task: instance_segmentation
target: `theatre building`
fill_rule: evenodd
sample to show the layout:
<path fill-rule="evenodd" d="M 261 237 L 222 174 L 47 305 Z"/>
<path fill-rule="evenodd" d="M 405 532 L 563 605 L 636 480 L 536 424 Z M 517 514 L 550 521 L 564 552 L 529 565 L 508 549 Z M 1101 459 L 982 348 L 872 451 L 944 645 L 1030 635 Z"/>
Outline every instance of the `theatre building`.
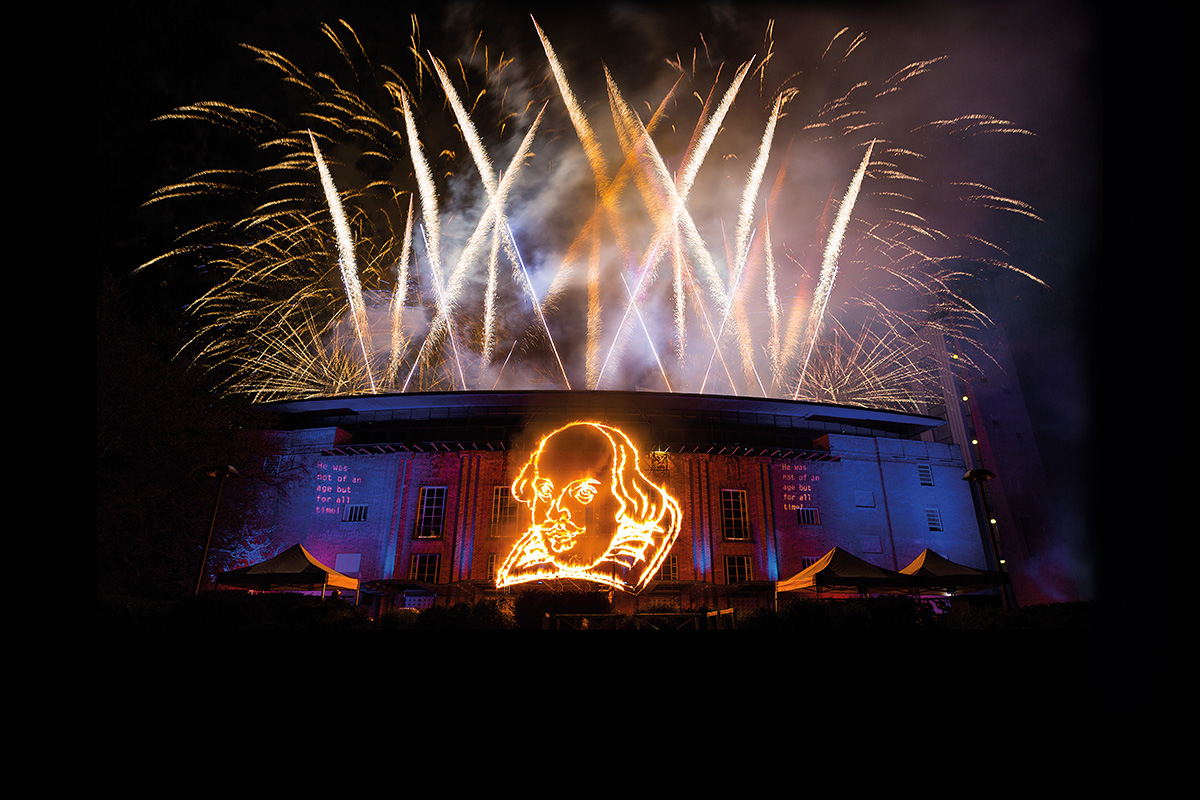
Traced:
<path fill-rule="evenodd" d="M 243 495 L 229 503 L 244 510 L 225 532 L 244 539 L 247 562 L 274 555 L 298 543 L 324 564 L 358 580 L 388 608 L 501 598 L 556 579 L 582 588 L 612 589 L 616 610 L 754 608 L 772 603 L 774 582 L 793 576 L 836 546 L 889 571 L 905 567 L 927 547 L 956 563 L 983 569 L 992 568 L 959 447 L 933 440 L 941 420 L 908 414 L 774 399 L 639 392 L 524 391 L 403 394 L 319 399 L 272 404 L 278 429 L 266 433 L 275 452 L 264 463 L 264 481 L 229 481 L 227 491 Z"/>

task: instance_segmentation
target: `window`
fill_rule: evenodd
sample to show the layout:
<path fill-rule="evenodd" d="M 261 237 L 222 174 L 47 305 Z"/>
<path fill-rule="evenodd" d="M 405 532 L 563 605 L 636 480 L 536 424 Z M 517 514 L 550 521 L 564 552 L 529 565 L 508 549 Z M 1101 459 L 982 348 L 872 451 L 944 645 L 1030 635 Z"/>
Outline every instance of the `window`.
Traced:
<path fill-rule="evenodd" d="M 798 509 L 798 523 L 802 525 L 821 525 L 820 518 L 819 509 L 814 507 L 802 507 Z"/>
<path fill-rule="evenodd" d="M 417 554 L 412 556 L 409 579 L 413 581 L 432 583 L 437 583 L 439 560 L 439 554 Z"/>
<path fill-rule="evenodd" d="M 747 507 L 746 491 L 735 489 L 723 489 L 721 494 L 722 516 L 722 529 L 725 539 L 734 540 L 745 540 L 750 538 L 750 534 Z"/>
<path fill-rule="evenodd" d="M 823 556 L 802 556 L 800 559 L 801 569 L 806 569 L 817 563 Z"/>
<path fill-rule="evenodd" d="M 926 508 L 926 514 L 929 531 L 934 532 L 939 532 L 943 530 L 939 509 L 931 506 Z"/>
<path fill-rule="evenodd" d="M 934 481 L 932 469 L 932 466 L 927 464 L 918 464 L 917 468 L 920 485 L 925 486 L 934 486 Z"/>
<path fill-rule="evenodd" d="M 485 579 L 489 581 L 494 581 L 496 576 L 496 567 L 497 555 L 493 553 L 486 556 L 486 575 Z"/>
<path fill-rule="evenodd" d="M 443 534 L 443 528 L 445 520 L 446 500 L 446 487 L 421 487 L 419 491 L 418 504 L 418 512 L 415 535 L 419 538 L 440 538 Z"/>
<path fill-rule="evenodd" d="M 519 508 L 519 503 L 513 495 L 509 486 L 495 486 L 493 490 L 491 513 L 491 522 L 494 533 L 499 529 L 511 528 L 516 524 Z"/>
<path fill-rule="evenodd" d="M 342 506 L 342 522 L 352 523 L 366 521 L 368 505 L 347 505 Z"/>
<path fill-rule="evenodd" d="M 674 554 L 669 554 L 664 561 L 655 577 L 656 580 L 663 581 L 678 581 L 678 557 Z"/>
<path fill-rule="evenodd" d="M 341 553 L 336 555 L 335 564 L 334 569 L 338 572 L 345 574 L 357 573 L 360 569 L 361 563 L 361 553 Z"/>
<path fill-rule="evenodd" d="M 727 583 L 731 584 L 744 583 L 752 580 L 751 560 L 750 556 L 731 556 L 727 555 L 725 558 L 725 566 Z"/>

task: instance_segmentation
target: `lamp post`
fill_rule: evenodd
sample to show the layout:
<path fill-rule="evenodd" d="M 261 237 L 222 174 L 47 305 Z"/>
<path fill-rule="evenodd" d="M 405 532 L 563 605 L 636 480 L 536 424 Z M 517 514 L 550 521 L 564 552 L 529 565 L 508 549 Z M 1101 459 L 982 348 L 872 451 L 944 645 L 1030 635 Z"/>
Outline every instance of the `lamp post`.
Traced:
<path fill-rule="evenodd" d="M 984 490 L 983 483 L 995 477 L 995 474 L 984 468 L 969 469 L 964 475 L 962 479 L 970 482 L 978 491 L 986 533 L 986 543 L 989 547 L 993 558 L 994 568 L 999 572 L 1007 574 L 1000 552 L 996 529 L 987 500 L 987 494 Z M 1006 609 L 1011 608 L 1015 605 L 1010 594 L 1011 588 L 1007 581 L 1001 585 L 1002 600 Z"/>
<path fill-rule="evenodd" d="M 236 476 L 240 474 L 233 466 L 223 465 L 211 469 L 206 472 L 208 476 L 219 477 L 218 488 L 214 504 L 204 551 L 194 591 L 194 596 L 198 595 L 204 576 L 208 554 L 214 529 L 224 482 L 227 476 L 232 475 Z"/>

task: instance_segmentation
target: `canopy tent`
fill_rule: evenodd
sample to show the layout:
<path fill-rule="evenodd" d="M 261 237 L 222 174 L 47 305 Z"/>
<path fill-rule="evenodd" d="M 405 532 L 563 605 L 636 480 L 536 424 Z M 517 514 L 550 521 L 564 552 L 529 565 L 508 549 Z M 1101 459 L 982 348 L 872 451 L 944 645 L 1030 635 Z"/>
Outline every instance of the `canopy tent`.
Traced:
<path fill-rule="evenodd" d="M 910 585 L 907 576 L 871 564 L 838 547 L 834 547 L 817 562 L 788 579 L 778 582 L 776 592 L 797 591 L 852 591 L 859 594 L 876 593 L 892 593 L 906 591 Z"/>
<path fill-rule="evenodd" d="M 980 570 L 953 562 L 927 548 L 911 563 L 899 572 L 908 577 L 915 590 L 923 592 L 936 592 L 951 595 L 974 592 L 1006 584 L 1009 579 L 1006 573 Z"/>
<path fill-rule="evenodd" d="M 324 596 L 326 588 L 353 589 L 358 594 L 359 580 L 339 573 L 318 561 L 299 543 L 274 557 L 250 566 L 221 573 L 217 577 L 216 584 L 263 591 L 272 590 L 314 590 L 319 588 Z"/>

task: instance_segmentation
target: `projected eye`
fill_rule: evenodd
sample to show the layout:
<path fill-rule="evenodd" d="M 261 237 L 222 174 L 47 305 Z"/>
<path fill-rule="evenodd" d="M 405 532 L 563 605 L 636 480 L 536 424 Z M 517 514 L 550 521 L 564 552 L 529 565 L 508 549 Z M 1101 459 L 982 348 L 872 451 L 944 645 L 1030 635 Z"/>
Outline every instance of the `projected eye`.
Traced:
<path fill-rule="evenodd" d="M 553 485 L 548 481 L 541 481 L 537 486 L 537 493 L 539 497 L 544 500 L 547 500 L 551 499 L 553 491 Z"/>
<path fill-rule="evenodd" d="M 585 504 L 590 503 L 596 495 L 599 484 L 597 481 L 589 480 L 589 481 L 573 484 L 571 488 L 571 494 L 576 501 Z"/>

